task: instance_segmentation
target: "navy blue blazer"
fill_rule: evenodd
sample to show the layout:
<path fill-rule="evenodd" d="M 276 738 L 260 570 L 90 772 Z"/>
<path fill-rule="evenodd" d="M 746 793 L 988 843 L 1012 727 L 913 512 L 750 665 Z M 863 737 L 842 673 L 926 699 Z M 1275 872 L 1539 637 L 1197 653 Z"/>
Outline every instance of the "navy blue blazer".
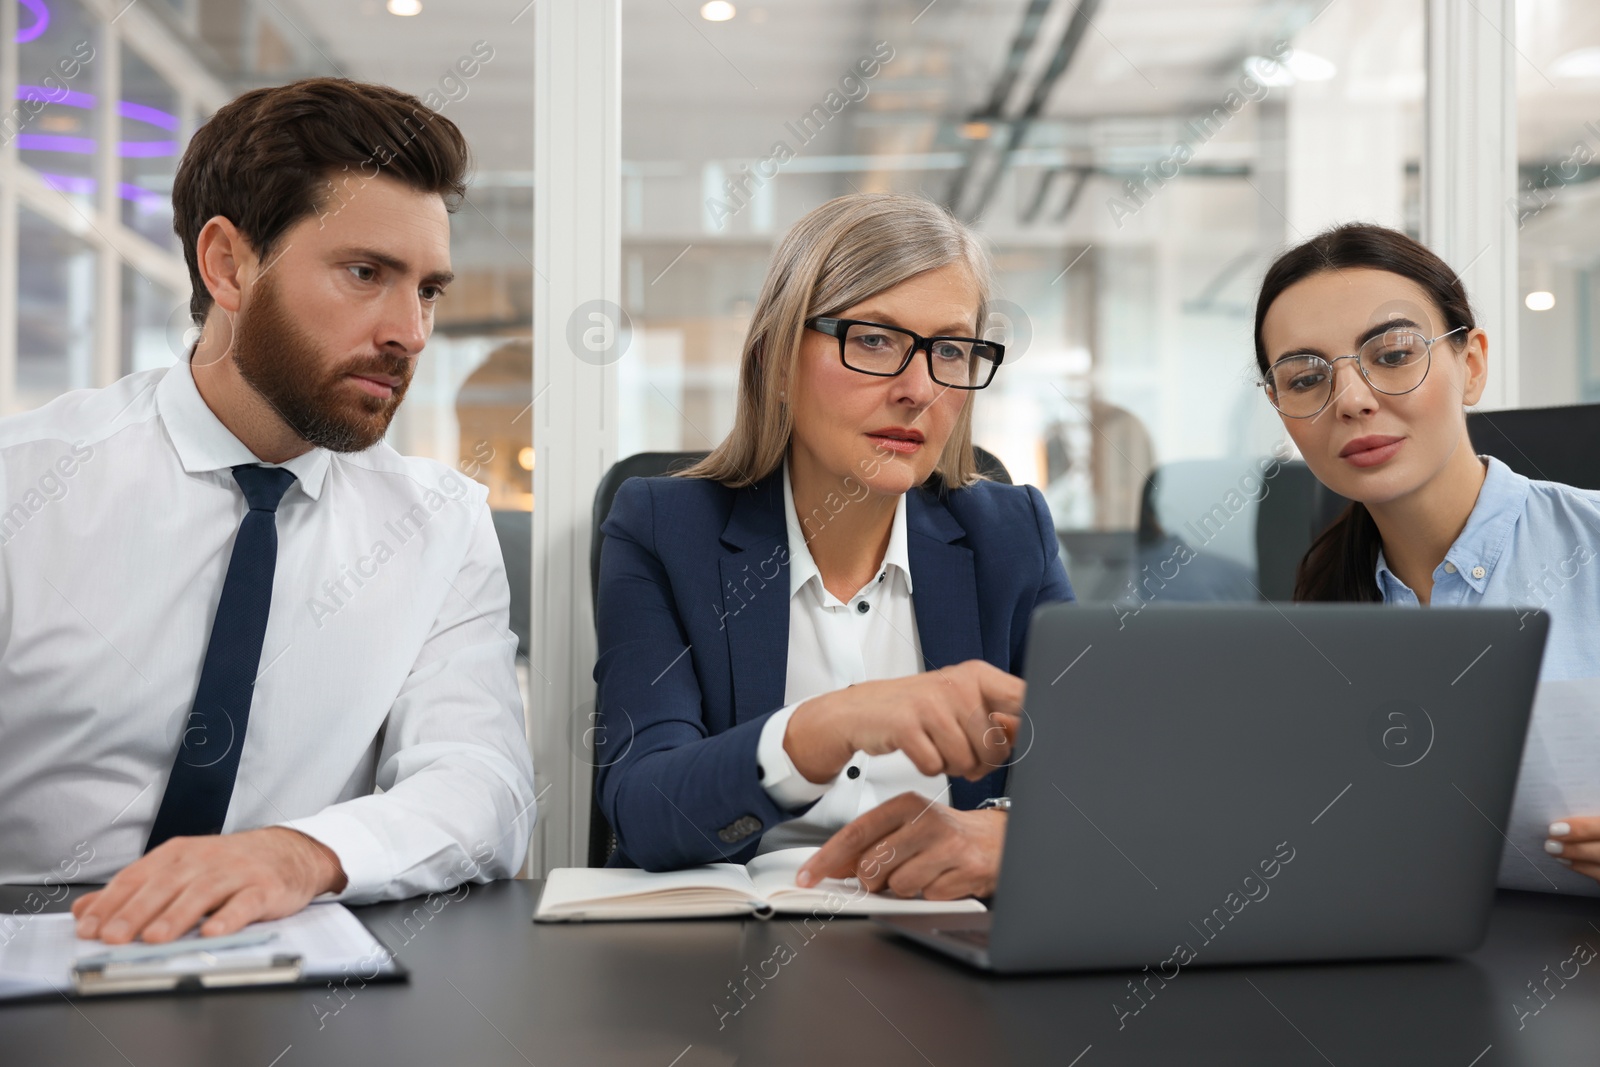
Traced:
<path fill-rule="evenodd" d="M 734 490 L 708 479 L 632 478 L 621 485 L 605 523 L 597 609 L 598 628 L 596 761 L 598 801 L 620 844 L 611 864 L 665 870 L 711 862 L 745 862 L 755 854 L 761 833 L 796 815 L 773 803 L 758 779 L 757 746 L 765 720 L 785 704 L 790 603 L 789 558 L 781 468 L 753 486 Z M 913 603 L 926 670 L 979 658 L 1020 676 L 1030 616 L 1039 604 L 1073 599 L 1047 506 L 1038 490 L 985 481 L 955 491 L 915 488 L 907 497 L 908 556 L 914 585 Z M 966 810 L 1004 790 L 1004 769 L 978 781 L 952 780 L 951 805 Z"/>

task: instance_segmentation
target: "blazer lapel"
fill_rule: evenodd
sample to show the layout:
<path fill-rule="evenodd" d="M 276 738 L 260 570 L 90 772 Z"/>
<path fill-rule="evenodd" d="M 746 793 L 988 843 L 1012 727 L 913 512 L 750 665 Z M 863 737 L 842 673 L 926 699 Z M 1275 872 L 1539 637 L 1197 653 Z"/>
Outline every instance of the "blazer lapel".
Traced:
<path fill-rule="evenodd" d="M 978 597 L 972 551 L 956 542 L 966 537 L 964 529 L 932 492 L 916 488 L 907 494 L 908 553 L 913 579 L 913 601 L 925 671 L 983 657 Z"/>
<path fill-rule="evenodd" d="M 783 706 L 786 684 L 790 603 L 789 561 L 781 469 L 755 485 L 738 490 L 730 517 L 722 535 L 722 542 L 733 550 L 719 561 L 723 626 L 727 633 L 734 700 L 734 722 L 742 722 Z"/>

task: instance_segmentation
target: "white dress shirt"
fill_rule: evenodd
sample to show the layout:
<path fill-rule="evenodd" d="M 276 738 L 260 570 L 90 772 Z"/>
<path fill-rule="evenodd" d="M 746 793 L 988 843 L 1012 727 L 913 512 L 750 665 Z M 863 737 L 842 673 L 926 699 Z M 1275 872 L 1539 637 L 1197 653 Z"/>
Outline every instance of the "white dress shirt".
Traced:
<path fill-rule="evenodd" d="M 941 798 L 949 786 L 946 775 L 924 776 L 901 751 L 874 757 L 858 751 L 833 782 L 811 783 L 797 771 L 782 744 L 794 710 L 807 699 L 861 682 L 912 676 L 924 670 L 915 612 L 907 545 L 905 497 L 897 503 L 888 546 L 876 576 L 845 603 L 826 590 L 798 521 L 787 462 L 784 467 L 784 498 L 790 562 L 790 621 L 784 706 L 765 723 L 757 745 L 763 787 L 778 806 L 792 810 L 817 802 L 802 815 L 765 833 L 758 851 L 820 844 L 850 821 L 905 791 L 920 792 L 931 800 Z"/>
<path fill-rule="evenodd" d="M 382 442 L 362 453 L 334 454 L 318 448 L 281 465 L 297 475 L 276 512 L 278 550 L 270 613 L 225 833 L 274 824 L 298 829 L 335 852 L 349 881 L 341 900 L 397 898 L 512 874 L 520 867 L 534 819 L 533 775 L 514 670 L 515 637 L 507 631 L 509 590 L 483 487 L 433 460 L 403 457 Z M 190 712 L 232 548 L 246 505 L 229 468 L 258 461 L 206 406 L 185 361 L 166 369 L 136 373 L 102 390 L 72 392 L 0 425 L 0 883 L 38 883 L 90 852 L 71 880 L 104 881 L 143 853 Z"/>

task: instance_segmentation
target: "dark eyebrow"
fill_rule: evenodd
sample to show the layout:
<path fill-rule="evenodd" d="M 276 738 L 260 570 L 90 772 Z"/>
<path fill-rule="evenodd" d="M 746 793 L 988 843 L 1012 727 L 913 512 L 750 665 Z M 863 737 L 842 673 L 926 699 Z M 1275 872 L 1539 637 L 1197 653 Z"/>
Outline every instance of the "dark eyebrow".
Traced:
<path fill-rule="evenodd" d="M 362 248 L 347 248 L 338 250 L 335 254 L 338 258 L 350 258 L 369 259 L 396 273 L 403 274 L 409 272 L 409 265 L 398 258 L 374 249 Z M 455 276 L 452 271 L 435 271 L 422 278 L 423 283 L 444 286 L 454 280 Z"/>
<path fill-rule="evenodd" d="M 1357 347 L 1366 343 L 1373 338 L 1395 329 L 1408 329 L 1420 331 L 1422 326 L 1412 320 L 1402 317 L 1396 317 L 1381 323 L 1373 325 L 1363 332 L 1357 340 Z"/>
<path fill-rule="evenodd" d="M 851 317 L 905 330 L 910 330 L 892 316 L 885 313 L 877 313 L 869 311 L 856 316 Z M 924 336 L 934 337 L 943 336 L 958 336 L 965 337 L 972 336 L 967 331 L 972 328 L 966 324 L 962 323 L 952 326 L 946 326 Z"/>
<path fill-rule="evenodd" d="M 1355 341 L 1355 347 L 1358 349 L 1373 338 L 1395 329 L 1404 329 L 1421 330 L 1421 326 L 1414 321 L 1404 317 L 1397 317 L 1371 326 L 1362 332 Z M 1273 361 L 1273 365 L 1291 357 L 1308 355 L 1327 358 L 1322 351 L 1314 347 L 1302 347 L 1282 353 Z"/>

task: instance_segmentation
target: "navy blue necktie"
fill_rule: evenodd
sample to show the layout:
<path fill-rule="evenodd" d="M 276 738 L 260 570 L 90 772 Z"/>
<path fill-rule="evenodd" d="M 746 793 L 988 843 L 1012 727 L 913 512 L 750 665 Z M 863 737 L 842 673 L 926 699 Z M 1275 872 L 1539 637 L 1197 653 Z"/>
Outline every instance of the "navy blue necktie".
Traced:
<path fill-rule="evenodd" d="M 277 552 L 276 508 L 296 477 L 287 469 L 245 465 L 231 469 L 250 507 L 239 528 L 220 597 L 191 713 L 188 717 L 172 771 L 146 847 L 147 852 L 172 837 L 218 834 L 224 824 L 237 774 L 268 618 Z"/>

